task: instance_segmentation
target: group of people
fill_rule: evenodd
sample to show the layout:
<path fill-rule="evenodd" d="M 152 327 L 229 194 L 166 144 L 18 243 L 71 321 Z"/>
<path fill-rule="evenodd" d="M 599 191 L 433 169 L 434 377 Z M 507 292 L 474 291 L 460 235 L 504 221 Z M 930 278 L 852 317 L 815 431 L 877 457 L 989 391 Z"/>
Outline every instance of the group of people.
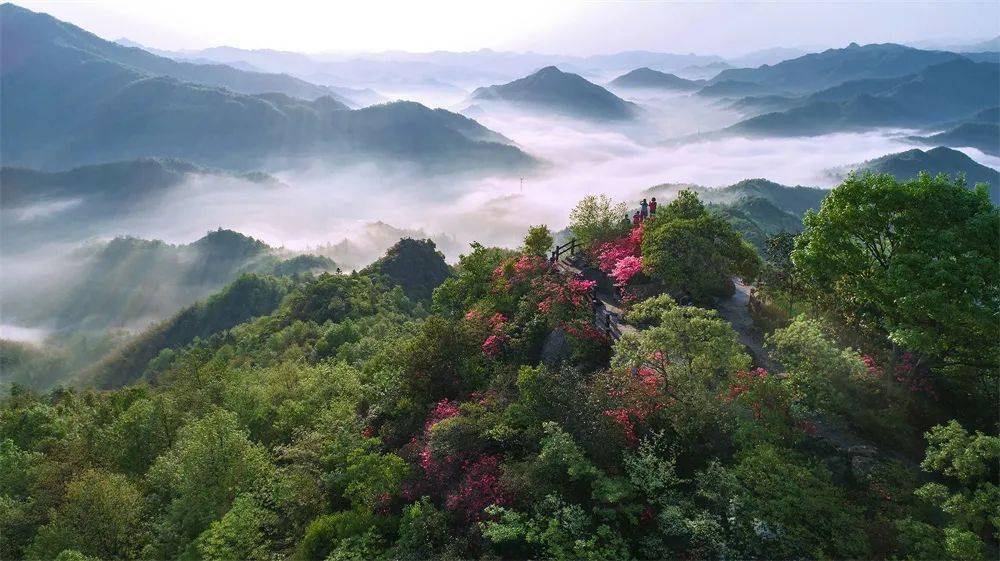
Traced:
<path fill-rule="evenodd" d="M 633 226 L 638 226 L 643 221 L 650 216 L 655 215 L 657 204 L 656 198 L 653 196 L 649 202 L 644 197 L 640 203 L 640 208 L 633 214 L 631 219 Z"/>

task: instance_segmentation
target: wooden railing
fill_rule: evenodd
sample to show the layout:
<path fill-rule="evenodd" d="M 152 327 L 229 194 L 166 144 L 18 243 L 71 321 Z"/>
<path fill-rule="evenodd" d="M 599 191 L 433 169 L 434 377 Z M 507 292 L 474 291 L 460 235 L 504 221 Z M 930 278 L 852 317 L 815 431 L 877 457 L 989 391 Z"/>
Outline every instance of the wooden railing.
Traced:
<path fill-rule="evenodd" d="M 558 262 L 561 257 L 564 253 L 568 252 L 570 256 L 574 255 L 576 250 L 581 247 L 575 238 L 566 243 L 555 247 L 550 258 L 550 262 L 554 263 Z"/>

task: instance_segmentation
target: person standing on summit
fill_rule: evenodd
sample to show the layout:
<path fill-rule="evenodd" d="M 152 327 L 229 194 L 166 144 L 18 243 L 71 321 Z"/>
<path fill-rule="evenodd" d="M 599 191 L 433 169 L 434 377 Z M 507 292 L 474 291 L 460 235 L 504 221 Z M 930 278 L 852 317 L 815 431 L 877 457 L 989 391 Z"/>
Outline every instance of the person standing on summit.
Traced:
<path fill-rule="evenodd" d="M 656 211 L 657 203 L 656 198 L 654 197 L 650 200 L 649 205 L 649 212 L 650 216 L 654 216 Z"/>
<path fill-rule="evenodd" d="M 643 220 L 647 218 L 649 214 L 649 207 L 646 199 L 644 197 L 640 204 L 640 215 Z"/>

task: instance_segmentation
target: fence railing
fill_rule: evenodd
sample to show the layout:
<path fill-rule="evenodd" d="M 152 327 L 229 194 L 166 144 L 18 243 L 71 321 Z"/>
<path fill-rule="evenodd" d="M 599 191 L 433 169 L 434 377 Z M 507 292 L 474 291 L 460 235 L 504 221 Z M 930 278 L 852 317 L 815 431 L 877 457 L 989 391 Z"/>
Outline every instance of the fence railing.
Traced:
<path fill-rule="evenodd" d="M 551 255 L 550 260 L 553 263 L 558 262 L 562 255 L 568 252 L 570 256 L 574 255 L 576 250 L 581 247 L 575 238 L 564 244 L 556 246 Z"/>

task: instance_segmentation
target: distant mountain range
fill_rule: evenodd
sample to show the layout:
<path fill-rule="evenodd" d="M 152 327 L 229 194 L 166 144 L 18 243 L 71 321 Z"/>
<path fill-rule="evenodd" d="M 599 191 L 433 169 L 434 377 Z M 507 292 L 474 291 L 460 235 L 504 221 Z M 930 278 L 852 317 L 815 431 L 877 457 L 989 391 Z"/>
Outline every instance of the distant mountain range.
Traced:
<path fill-rule="evenodd" d="M 646 67 L 642 67 L 631 71 L 616 78 L 607 84 L 611 87 L 629 89 L 646 89 L 681 92 L 689 92 L 699 90 L 704 84 L 704 80 L 688 80 L 669 73 L 660 72 Z"/>
<path fill-rule="evenodd" d="M 894 44 L 874 44 L 862 46 L 853 43 L 843 49 L 831 49 L 818 53 L 808 54 L 770 66 L 766 65 L 755 68 L 737 68 L 724 70 L 714 77 L 711 82 L 733 81 L 754 83 L 777 92 L 810 93 L 853 80 L 889 78 L 917 73 L 929 66 L 962 58 L 960 54 L 940 51 L 927 51 Z"/>
<path fill-rule="evenodd" d="M 752 96 L 765 95 L 775 91 L 772 87 L 751 82 L 735 80 L 724 80 L 710 82 L 697 91 L 696 95 L 709 98 L 740 98 L 748 96 Z"/>
<path fill-rule="evenodd" d="M 308 54 L 267 49 L 242 49 L 226 46 L 190 51 L 164 51 L 146 48 L 152 52 L 178 60 L 209 61 L 232 65 L 245 65 L 265 71 L 284 72 L 312 81 L 323 75 L 322 83 L 331 80 L 344 84 L 376 87 L 392 84 L 400 86 L 434 80 L 466 87 L 511 80 L 549 65 L 557 65 L 564 69 L 589 76 L 615 75 L 634 68 L 645 66 L 664 71 L 670 71 L 694 65 L 701 65 L 723 61 L 719 56 L 641 51 L 633 51 L 587 56 L 552 55 L 532 52 L 520 53 L 483 49 L 465 52 L 438 51 L 422 53 L 396 51 L 344 54 Z M 119 43 L 139 46 L 133 42 L 120 38 Z"/>
<path fill-rule="evenodd" d="M 662 184 L 645 190 L 648 194 L 665 198 L 674 197 L 680 190 L 687 189 L 695 191 L 704 202 L 708 203 L 711 209 L 727 219 L 745 239 L 762 251 L 767 237 L 782 231 L 797 233 L 802 230 L 802 217 L 808 209 L 817 209 L 830 190 L 800 186 L 790 187 L 761 178 L 744 180 L 730 186 L 713 188 L 689 184 Z"/>
<path fill-rule="evenodd" d="M 990 198 L 996 203 L 1000 203 L 1000 172 L 992 168 L 980 164 L 962 152 L 945 147 L 939 147 L 928 150 L 913 149 L 888 155 L 835 170 L 831 173 L 840 179 L 850 170 L 889 174 L 900 180 L 910 180 L 923 171 L 935 175 L 943 173 L 954 178 L 961 174 L 965 176 L 969 188 L 981 182 L 989 185 Z"/>
<path fill-rule="evenodd" d="M 505 84 L 479 88 L 473 92 L 471 99 L 478 103 L 496 101 L 504 102 L 521 107 L 592 120 L 606 121 L 627 120 L 634 117 L 638 108 L 635 104 L 626 101 L 602 87 L 590 82 L 578 75 L 561 71 L 553 66 L 548 66 L 526 77 Z"/>
<path fill-rule="evenodd" d="M 14 167 L 0 167 L 0 250 L 6 254 L 30 251 L 46 244 L 75 243 L 116 230 L 115 225 L 135 213 L 154 208 L 183 184 L 204 189 L 232 188 L 246 191 L 249 197 L 257 190 L 281 189 L 285 186 L 272 176 L 259 172 L 237 173 L 208 169 L 180 160 L 144 158 L 140 159 L 85 166 L 61 172 L 50 172 Z"/>
<path fill-rule="evenodd" d="M 321 270 L 333 270 L 336 266 L 330 259 L 317 256 L 295 256 L 237 232 L 219 229 L 190 244 L 174 245 L 160 241 L 123 237 L 80 249 L 63 267 L 75 274 L 63 276 L 57 288 L 42 295 L 43 301 L 31 299 L 13 300 L 6 294 L 5 315 L 25 325 L 43 325 L 58 330 L 102 330 L 110 328 L 132 328 L 163 319 L 185 306 L 206 297 L 244 273 L 252 272 L 285 275 Z"/>
<path fill-rule="evenodd" d="M 242 78 L 250 74 L 227 67 L 206 72 L 198 65 L 187 65 L 105 41 L 73 25 L 9 4 L 0 5 L 0 43 L 2 54 L 0 109 L 4 116 L 0 133 L 4 164 L 53 169 L 147 156 L 180 158 L 197 164 L 234 169 L 259 169 L 305 161 L 349 162 L 368 157 L 417 163 L 430 169 L 448 171 L 483 168 L 509 170 L 529 168 L 535 161 L 501 136 L 460 115 L 411 103 L 395 103 L 351 111 L 325 89 L 306 84 L 301 98 L 282 93 L 248 94 L 220 87 L 219 73 Z M 300 84 L 287 77 L 261 75 L 285 84 Z"/>
<path fill-rule="evenodd" d="M 773 136 L 815 135 L 839 131 L 891 126 L 917 127 L 959 118 L 1000 104 L 1000 65 L 986 62 L 976 63 L 960 57 L 944 63 L 929 66 L 914 74 L 895 78 L 865 79 L 843 83 L 799 100 L 790 100 L 791 109 L 752 117 L 729 128 L 732 132 Z"/>
<path fill-rule="evenodd" d="M 933 129 L 941 132 L 936 133 L 925 136 L 912 136 L 907 139 L 929 145 L 958 147 L 969 147 L 978 149 L 987 154 L 1000 157 L 1000 107 L 993 107 L 978 112 L 970 117 L 956 121 L 936 125 Z"/>
<path fill-rule="evenodd" d="M 133 160 L 86 166 L 60 172 L 47 172 L 27 168 L 5 167 L 0 168 L 0 208 L 5 209 L 19 208 L 40 203 L 51 203 L 66 199 L 82 199 L 82 203 L 99 205 L 108 210 L 114 210 L 136 203 L 142 203 L 148 196 L 160 194 L 166 189 L 179 185 L 193 176 L 209 175 L 222 178 L 231 178 L 264 185 L 280 185 L 279 181 L 272 176 L 260 172 L 238 173 L 207 169 L 181 160 L 144 158 Z"/>

